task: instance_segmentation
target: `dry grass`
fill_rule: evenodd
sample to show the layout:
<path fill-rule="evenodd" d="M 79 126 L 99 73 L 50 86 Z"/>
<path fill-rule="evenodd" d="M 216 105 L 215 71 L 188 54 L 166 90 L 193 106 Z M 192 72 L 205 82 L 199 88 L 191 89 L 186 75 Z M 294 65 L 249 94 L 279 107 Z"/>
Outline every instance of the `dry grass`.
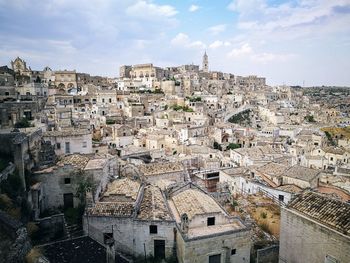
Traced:
<path fill-rule="evenodd" d="M 265 207 L 258 207 L 249 211 L 252 217 L 257 223 L 264 231 L 273 235 L 278 238 L 279 237 L 280 227 L 280 215 L 276 213 L 276 210 L 280 208 L 273 206 L 267 206 Z M 266 217 L 261 217 L 262 214 L 266 215 Z"/>
<path fill-rule="evenodd" d="M 32 248 L 28 254 L 26 255 L 25 260 L 26 263 L 36 263 L 39 257 L 42 256 L 42 251 L 38 248 Z"/>
<path fill-rule="evenodd" d="M 330 133 L 333 137 L 336 135 L 341 136 L 339 135 L 343 135 L 346 138 L 350 138 L 350 126 L 346 126 L 348 127 L 339 128 L 341 127 L 327 127 L 320 129 L 325 132 L 327 132 L 326 131 Z"/>
<path fill-rule="evenodd" d="M 39 227 L 33 222 L 28 222 L 26 227 L 29 235 L 30 237 L 34 237 L 32 236 L 36 234 L 39 229 Z"/>

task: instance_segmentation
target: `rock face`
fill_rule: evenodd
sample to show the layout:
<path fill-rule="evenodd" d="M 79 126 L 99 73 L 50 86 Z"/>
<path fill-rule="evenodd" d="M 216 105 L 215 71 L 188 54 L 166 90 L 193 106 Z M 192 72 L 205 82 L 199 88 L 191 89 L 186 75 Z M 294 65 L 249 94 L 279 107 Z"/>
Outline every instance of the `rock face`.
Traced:
<path fill-rule="evenodd" d="M 13 244 L 11 245 L 10 250 L 8 254 L 6 262 L 11 263 L 19 263 L 24 262 L 25 257 L 31 249 L 32 247 L 27 231 L 25 227 L 21 227 L 16 231 L 17 237 Z"/>

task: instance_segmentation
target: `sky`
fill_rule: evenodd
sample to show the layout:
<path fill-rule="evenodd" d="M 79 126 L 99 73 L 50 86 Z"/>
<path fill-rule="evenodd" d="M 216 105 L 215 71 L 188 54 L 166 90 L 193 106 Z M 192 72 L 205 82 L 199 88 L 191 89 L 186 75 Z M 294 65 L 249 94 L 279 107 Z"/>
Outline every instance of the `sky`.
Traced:
<path fill-rule="evenodd" d="M 24 59 L 33 70 L 41 70 L 47 65 L 54 70 L 71 69 L 92 74 L 112 77 L 117 76 L 121 65 L 129 65 L 143 63 L 152 63 L 159 67 L 174 66 L 193 63 L 201 66 L 204 50 L 209 55 L 209 70 L 226 72 L 244 76 L 249 75 L 265 76 L 269 85 L 329 85 L 350 86 L 350 0 L 214 0 L 80 0 L 0 0 L 0 65 L 10 65 L 10 61 L 18 56 Z"/>

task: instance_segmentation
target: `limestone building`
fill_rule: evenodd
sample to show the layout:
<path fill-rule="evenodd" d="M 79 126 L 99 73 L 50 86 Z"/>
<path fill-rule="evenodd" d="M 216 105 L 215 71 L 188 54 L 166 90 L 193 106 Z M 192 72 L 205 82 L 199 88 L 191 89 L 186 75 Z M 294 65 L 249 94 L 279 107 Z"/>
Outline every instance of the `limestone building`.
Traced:
<path fill-rule="evenodd" d="M 281 215 L 280 253 L 279 260 L 280 263 L 298 262 L 311 262 L 342 263 L 349 262 L 350 256 L 350 204 L 312 192 L 305 192 L 293 200 L 286 208 L 282 208 Z"/>
<path fill-rule="evenodd" d="M 205 52 L 203 56 L 202 68 L 203 72 L 207 73 L 209 72 L 208 57 L 207 53 Z"/>

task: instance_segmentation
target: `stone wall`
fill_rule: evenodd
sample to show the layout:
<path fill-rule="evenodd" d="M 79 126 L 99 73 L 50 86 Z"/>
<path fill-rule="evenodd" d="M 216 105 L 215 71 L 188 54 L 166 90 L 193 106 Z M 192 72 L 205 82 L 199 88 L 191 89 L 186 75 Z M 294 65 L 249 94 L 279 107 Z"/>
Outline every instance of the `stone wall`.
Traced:
<path fill-rule="evenodd" d="M 175 223 L 171 221 L 155 221 L 135 220 L 131 218 L 102 217 L 98 216 L 94 217 L 90 216 L 84 216 L 84 229 L 85 233 L 98 242 L 102 244 L 104 243 L 103 237 L 103 233 L 113 233 L 116 249 L 116 251 L 135 256 L 140 255 L 144 255 L 144 249 L 147 255 L 154 255 L 154 240 L 165 240 L 165 256 L 170 258 L 173 254 L 175 243 L 174 233 Z M 150 234 L 150 225 L 157 225 L 158 233 L 156 234 Z"/>
<path fill-rule="evenodd" d="M 3 262 L 10 263 L 19 263 L 24 262 L 24 258 L 32 247 L 27 232 L 26 228 L 23 226 L 21 222 L 11 217 L 4 212 L 0 210 L 0 231 L 10 237 L 14 241 L 8 249 L 6 257 Z"/>
<path fill-rule="evenodd" d="M 279 260 L 280 263 L 289 262 L 324 262 L 327 255 L 334 257 L 341 263 L 349 262 L 350 256 L 350 237 L 344 235 L 314 221 L 286 208 L 282 208 L 281 213 L 280 253 Z"/>
<path fill-rule="evenodd" d="M 250 237 L 248 231 L 239 231 L 239 232 L 222 235 L 215 235 L 195 240 L 184 240 L 184 239 L 180 232 L 177 232 L 176 240 L 177 242 L 177 254 L 179 263 L 197 263 L 208 262 L 209 256 L 221 254 L 221 263 L 242 263 L 250 261 L 250 248 L 251 250 Z M 232 249 L 235 249 L 235 253 L 232 255 Z"/>

